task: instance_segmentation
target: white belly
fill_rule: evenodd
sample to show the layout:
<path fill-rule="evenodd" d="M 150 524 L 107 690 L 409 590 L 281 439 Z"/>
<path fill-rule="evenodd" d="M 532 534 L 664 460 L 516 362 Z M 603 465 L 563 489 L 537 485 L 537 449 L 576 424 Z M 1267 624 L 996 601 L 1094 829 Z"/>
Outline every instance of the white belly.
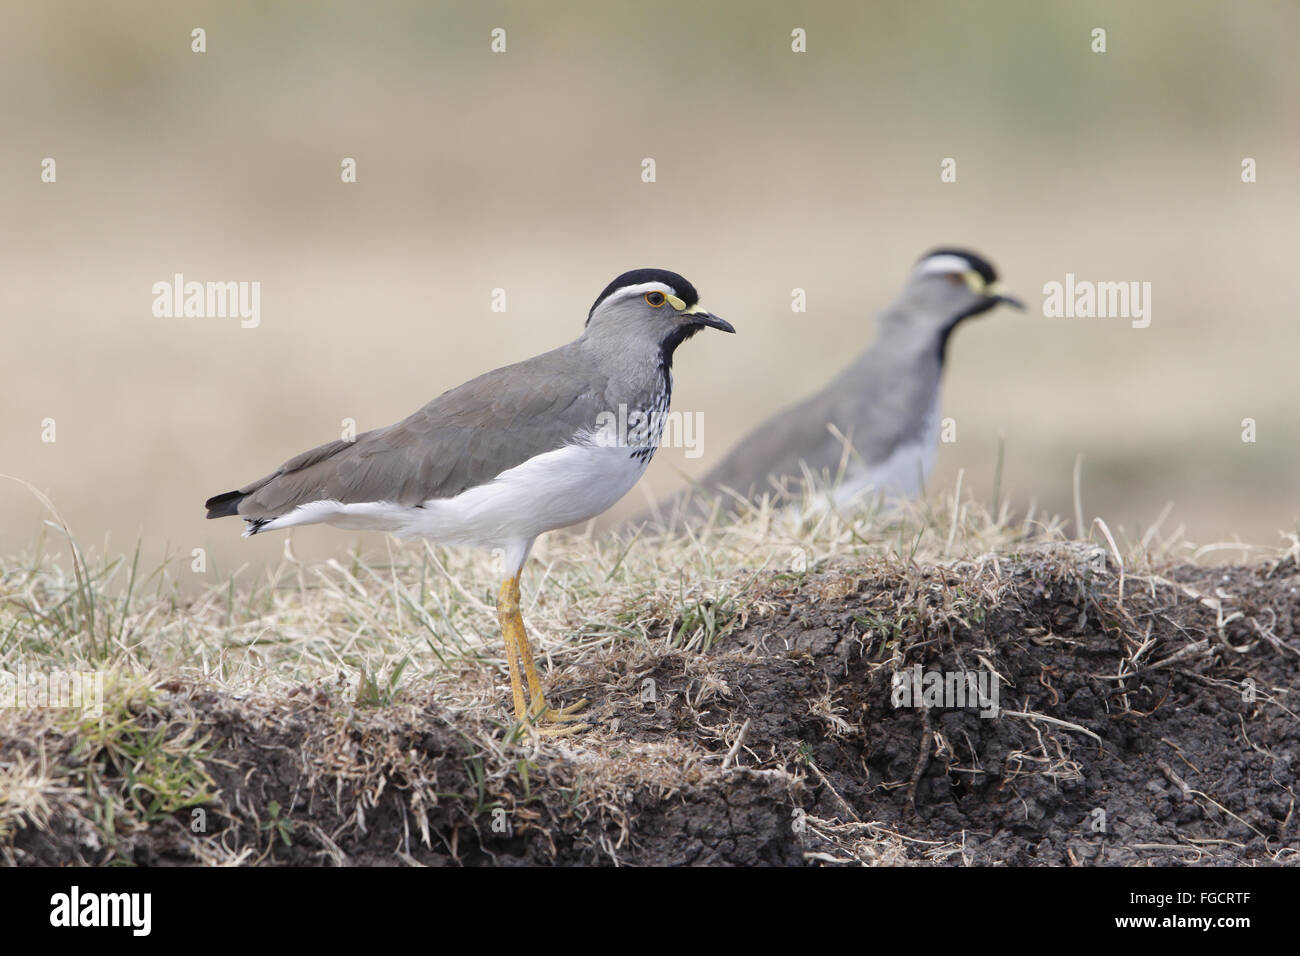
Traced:
<path fill-rule="evenodd" d="M 448 543 L 501 546 L 523 539 L 530 540 L 543 532 L 586 521 L 606 511 L 634 486 L 646 469 L 648 461 L 634 458 L 626 447 L 605 447 L 594 445 L 570 445 L 528 460 L 496 477 L 492 482 L 466 490 L 453 498 L 428 500 L 420 509 L 403 509 L 405 516 L 396 534 L 425 536 Z"/>
<path fill-rule="evenodd" d="M 444 543 L 503 549 L 511 566 L 517 568 L 523 561 L 532 542 L 541 533 L 588 520 L 604 512 L 630 490 L 645 471 L 650 455 L 634 456 L 629 448 L 575 443 L 535 457 L 453 497 L 430 499 L 417 506 L 404 506 L 384 501 L 349 503 L 327 500 L 306 503 L 256 529 L 263 531 L 322 522 L 345 529 L 386 531 L 400 536 L 423 536 Z"/>

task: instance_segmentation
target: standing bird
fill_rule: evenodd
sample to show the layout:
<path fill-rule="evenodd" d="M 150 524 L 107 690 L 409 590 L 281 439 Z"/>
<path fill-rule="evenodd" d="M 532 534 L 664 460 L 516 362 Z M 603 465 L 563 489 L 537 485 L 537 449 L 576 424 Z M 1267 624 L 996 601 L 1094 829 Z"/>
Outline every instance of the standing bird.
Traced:
<path fill-rule="evenodd" d="M 940 386 L 948 338 L 957 324 L 1004 303 L 1023 310 L 1023 304 L 1004 293 L 993 266 L 985 258 L 966 250 L 942 248 L 928 253 L 917 263 L 899 299 L 880 315 L 876 341 L 823 389 L 758 425 L 697 484 L 709 496 L 722 492 L 724 505 L 734 509 L 738 498 L 753 500 L 769 492 L 786 495 L 809 475 L 832 486 L 831 503 L 837 507 L 872 489 L 892 498 L 919 495 L 932 466 L 938 442 Z"/>
<path fill-rule="evenodd" d="M 602 291 L 590 310 L 583 334 L 569 344 L 516 364 L 493 370 L 439 396 L 399 423 L 359 435 L 354 441 L 334 441 L 295 456 L 266 477 L 207 500 L 207 518 L 238 516 L 246 520 L 245 536 L 304 524 L 325 523 L 349 529 L 372 529 L 503 550 L 508 577 L 499 590 L 497 610 L 506 648 L 516 718 L 552 735 L 586 728 L 545 726 L 573 721 L 585 701 L 557 711 L 546 704 L 519 608 L 519 575 L 536 537 L 545 532 L 589 520 L 612 506 L 638 481 L 656 450 L 671 397 L 673 357 L 676 347 L 706 326 L 734 333 L 732 325 L 700 308 L 695 288 L 678 273 L 642 268 L 619 276 Z M 616 422 L 639 425 L 633 431 L 619 435 Z M 520 674 L 521 664 L 529 688 L 527 706 Z"/>

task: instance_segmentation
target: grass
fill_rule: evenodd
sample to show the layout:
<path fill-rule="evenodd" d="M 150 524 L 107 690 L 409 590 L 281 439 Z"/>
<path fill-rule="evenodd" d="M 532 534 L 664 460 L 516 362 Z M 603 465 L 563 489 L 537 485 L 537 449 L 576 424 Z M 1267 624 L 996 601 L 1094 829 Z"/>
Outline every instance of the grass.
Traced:
<path fill-rule="evenodd" d="M 504 662 L 492 597 L 500 577 L 488 555 L 389 538 L 378 555 L 356 552 L 310 566 L 288 558 L 259 576 L 238 573 L 189 595 L 180 582 L 192 577 L 180 558 L 142 575 L 137 555 L 104 555 L 82 550 L 45 500 L 54 517 L 49 535 L 26 554 L 0 559 L 0 670 L 108 670 L 149 682 L 173 676 L 201 679 L 230 692 L 284 691 L 305 683 L 340 681 L 352 687 L 358 706 L 386 707 L 412 682 L 436 686 L 450 703 L 497 695 Z M 1004 501 L 996 512 L 950 494 L 887 509 L 875 507 L 847 516 L 806 506 L 786 511 L 758 505 L 733 520 L 716 519 L 672 534 L 561 532 L 542 537 L 525 572 L 522 609 L 532 640 L 551 665 L 576 664 L 626 641 L 660 641 L 685 650 L 706 651 L 745 621 L 762 601 L 757 586 L 773 574 L 787 580 L 876 558 L 923 565 L 1022 552 L 1068 541 L 1065 521 L 1029 510 L 1016 517 Z M 1263 559 L 1297 550 L 1295 534 L 1284 547 L 1196 546 L 1154 528 L 1113 531 L 1098 519 L 1091 527 L 1099 561 L 1104 551 L 1130 572 L 1178 560 L 1200 561 L 1222 547 Z"/>
<path fill-rule="evenodd" d="M 137 685 L 111 688 L 106 697 L 110 705 L 100 717 L 82 718 L 57 729 L 72 740 L 69 756 L 70 779 L 82 786 L 104 841 L 111 845 L 117 838 L 119 820 L 128 820 L 132 826 L 146 825 L 181 810 L 202 806 L 213 798 L 215 785 L 205 766 L 211 755 L 207 737 L 198 733 L 195 723 L 173 719 L 157 706 L 151 687 Z"/>

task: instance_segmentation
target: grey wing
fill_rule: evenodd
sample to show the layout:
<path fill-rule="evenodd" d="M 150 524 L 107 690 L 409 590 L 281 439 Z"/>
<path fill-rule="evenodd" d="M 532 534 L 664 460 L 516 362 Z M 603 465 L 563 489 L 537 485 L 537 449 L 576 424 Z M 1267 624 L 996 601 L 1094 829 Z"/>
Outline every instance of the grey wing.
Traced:
<path fill-rule="evenodd" d="M 746 497 L 774 490 L 773 482 L 779 483 L 784 478 L 802 478 L 802 462 L 817 471 L 824 467 L 835 470 L 843 454 L 843 443 L 827 425 L 842 426 L 824 393 L 820 393 L 773 416 L 752 430 L 734 446 L 727 456 L 702 479 L 700 484 L 707 489 L 729 489 Z"/>
<path fill-rule="evenodd" d="M 843 466 L 859 461 L 871 464 L 885 459 L 904 438 L 910 420 L 907 413 L 908 398 L 899 390 L 889 387 L 890 375 L 844 387 L 841 381 L 833 382 L 828 388 L 779 413 L 753 429 L 701 482 L 706 489 L 726 488 L 748 497 L 774 490 L 786 480 L 802 481 L 805 466 L 816 475 L 835 479 Z"/>
<path fill-rule="evenodd" d="M 400 423 L 361 434 L 354 442 L 334 441 L 298 455 L 264 478 L 209 501 L 210 517 L 234 514 L 254 519 L 278 517 L 309 501 L 334 500 L 345 503 L 384 501 L 411 506 L 430 499 L 452 497 L 474 485 L 481 484 L 532 457 L 563 446 L 585 428 L 593 428 L 606 403 L 604 380 L 581 381 L 563 349 L 484 374 L 438 397 Z"/>

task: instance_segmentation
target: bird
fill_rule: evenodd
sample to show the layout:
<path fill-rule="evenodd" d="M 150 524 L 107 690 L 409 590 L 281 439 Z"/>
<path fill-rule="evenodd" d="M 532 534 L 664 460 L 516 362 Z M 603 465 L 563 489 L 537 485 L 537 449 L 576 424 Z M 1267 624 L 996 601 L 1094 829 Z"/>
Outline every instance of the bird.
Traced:
<path fill-rule="evenodd" d="M 398 423 L 362 433 L 353 440 L 335 440 L 298 454 L 264 477 L 206 500 L 207 519 L 236 516 L 245 520 L 244 537 L 313 523 L 423 537 L 440 543 L 498 549 L 504 558 L 506 579 L 498 590 L 497 615 L 505 645 L 516 721 L 542 734 L 556 736 L 588 729 L 578 713 L 587 701 L 556 709 L 546 702 L 519 607 L 521 572 L 536 539 L 545 532 L 586 521 L 607 510 L 637 483 L 658 447 L 671 397 L 673 356 L 678 346 L 706 327 L 734 334 L 734 326 L 701 307 L 695 286 L 674 271 L 648 268 L 624 272 L 605 287 L 590 309 L 581 335 L 569 343 L 520 362 L 490 371 L 440 395 Z"/>
<path fill-rule="evenodd" d="M 941 379 L 950 337 L 957 324 L 1003 305 L 1023 310 L 1023 303 L 1005 292 L 992 263 L 977 253 L 959 248 L 937 248 L 925 254 L 914 266 L 898 299 L 878 316 L 878 333 L 873 343 L 819 391 L 756 426 L 690 490 L 649 514 L 665 522 L 685 514 L 692 499 L 697 507 L 729 514 L 769 493 L 789 503 L 796 490 L 816 483 L 831 490 L 819 502 L 841 508 L 872 490 L 891 500 L 919 495 L 930 472 L 939 439 Z"/>

